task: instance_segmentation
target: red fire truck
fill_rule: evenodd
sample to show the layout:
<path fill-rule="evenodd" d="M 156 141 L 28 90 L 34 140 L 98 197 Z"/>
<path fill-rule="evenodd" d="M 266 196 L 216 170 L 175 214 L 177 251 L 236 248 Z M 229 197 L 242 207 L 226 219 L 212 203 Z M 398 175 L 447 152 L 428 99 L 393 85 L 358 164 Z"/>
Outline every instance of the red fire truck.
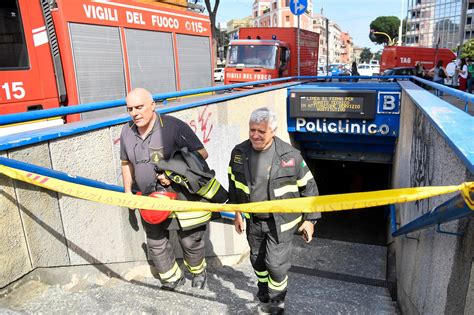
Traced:
<path fill-rule="evenodd" d="M 212 45 L 209 17 L 200 14 L 128 0 L 1 0 L 0 5 L 0 114 L 13 113 L 123 98 L 133 87 L 145 87 L 153 93 L 167 92 L 210 86 L 213 81 Z M 69 120 L 81 119 L 77 115 Z"/>
<path fill-rule="evenodd" d="M 426 70 L 434 68 L 436 60 L 443 60 L 445 66 L 456 57 L 456 56 L 452 50 L 445 48 L 439 48 L 438 50 L 435 48 L 401 46 L 388 46 L 383 49 L 380 62 L 380 68 L 381 74 L 384 70 L 399 67 L 414 67 L 419 60 Z"/>
<path fill-rule="evenodd" d="M 297 64 L 297 28 L 290 28 L 263 27 L 259 28 L 239 28 L 239 40 L 232 40 L 229 44 L 228 54 L 225 71 L 225 84 L 229 84 L 272 79 L 289 76 L 294 76 L 298 75 Z M 300 75 L 305 76 L 313 76 L 317 75 L 317 67 L 319 40 L 319 34 L 305 30 L 300 30 Z"/>

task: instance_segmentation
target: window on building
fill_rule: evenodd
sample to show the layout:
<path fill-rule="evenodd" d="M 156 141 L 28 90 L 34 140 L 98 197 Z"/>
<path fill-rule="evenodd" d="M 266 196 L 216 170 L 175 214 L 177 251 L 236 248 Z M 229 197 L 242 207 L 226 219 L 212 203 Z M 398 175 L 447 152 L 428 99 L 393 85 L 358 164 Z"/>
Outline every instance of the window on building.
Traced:
<path fill-rule="evenodd" d="M 422 3 L 422 0 L 416 0 L 416 4 L 418 5 Z"/>
<path fill-rule="evenodd" d="M 29 68 L 29 63 L 23 28 L 21 18 L 21 16 L 17 0 L 5 0 L 0 2 L 0 19 L 3 23 L 0 23 L 0 70 L 15 69 L 25 69 Z"/>
<path fill-rule="evenodd" d="M 275 9 L 277 8 L 277 4 L 275 1 L 272 5 L 272 9 L 276 10 Z"/>
<path fill-rule="evenodd" d="M 467 17 L 466 25 L 467 24 L 469 25 L 472 24 L 472 17 Z"/>
<path fill-rule="evenodd" d="M 474 3 L 470 2 L 472 3 L 469 3 L 468 8 L 468 10 L 470 10 L 474 9 Z"/>
<path fill-rule="evenodd" d="M 254 17 L 258 17 L 258 11 L 255 11 L 254 13 Z"/>
<path fill-rule="evenodd" d="M 288 15 L 285 16 L 285 21 L 288 22 L 290 22 L 290 16 Z"/>

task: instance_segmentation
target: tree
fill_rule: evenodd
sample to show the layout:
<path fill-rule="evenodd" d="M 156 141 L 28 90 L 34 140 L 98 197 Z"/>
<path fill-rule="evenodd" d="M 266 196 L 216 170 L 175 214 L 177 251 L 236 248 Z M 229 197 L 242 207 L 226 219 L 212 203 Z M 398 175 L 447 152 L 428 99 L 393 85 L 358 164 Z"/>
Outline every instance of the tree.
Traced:
<path fill-rule="evenodd" d="M 206 8 L 209 14 L 210 23 L 211 27 L 211 31 L 213 39 L 217 39 L 218 34 L 216 24 L 216 17 L 218 8 L 220 1 L 221 0 L 215 0 L 214 2 L 214 6 L 215 7 L 211 8 L 212 4 L 211 5 L 211 0 L 205 0 L 205 2 Z"/>
<path fill-rule="evenodd" d="M 385 33 L 393 40 L 398 37 L 398 32 L 400 24 L 399 18 L 392 16 L 380 16 L 370 23 L 370 29 L 376 32 L 381 32 Z M 389 40 L 386 35 L 377 34 L 373 36 L 369 35 L 371 41 L 377 44 L 388 44 Z"/>
<path fill-rule="evenodd" d="M 373 55 L 369 48 L 364 48 L 361 53 L 360 56 L 360 63 L 369 63 L 369 62 L 372 58 Z"/>
<path fill-rule="evenodd" d="M 467 58 L 474 59 L 474 39 L 470 39 L 464 43 L 461 49 L 461 58 Z"/>
<path fill-rule="evenodd" d="M 218 8 L 220 1 L 221 0 L 214 0 L 214 6 L 215 7 L 211 8 L 211 0 L 205 0 L 205 2 L 206 8 L 209 14 L 210 24 L 211 25 L 212 43 L 215 56 L 214 55 L 214 60 L 218 61 L 217 60 L 217 43 L 219 35 L 219 33 L 216 26 L 216 17 Z"/>
<path fill-rule="evenodd" d="M 384 50 L 380 50 L 378 51 L 374 54 L 372 59 L 377 60 L 379 60 L 380 62 L 382 51 Z"/>

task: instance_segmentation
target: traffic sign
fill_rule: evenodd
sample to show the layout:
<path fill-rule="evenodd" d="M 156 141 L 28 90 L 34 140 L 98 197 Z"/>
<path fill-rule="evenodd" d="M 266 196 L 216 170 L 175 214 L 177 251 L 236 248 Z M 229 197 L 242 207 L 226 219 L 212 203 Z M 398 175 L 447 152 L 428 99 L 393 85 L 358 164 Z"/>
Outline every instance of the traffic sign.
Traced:
<path fill-rule="evenodd" d="M 293 14 L 298 16 L 299 15 L 303 14 L 305 12 L 308 5 L 308 0 L 290 0 L 290 10 Z"/>

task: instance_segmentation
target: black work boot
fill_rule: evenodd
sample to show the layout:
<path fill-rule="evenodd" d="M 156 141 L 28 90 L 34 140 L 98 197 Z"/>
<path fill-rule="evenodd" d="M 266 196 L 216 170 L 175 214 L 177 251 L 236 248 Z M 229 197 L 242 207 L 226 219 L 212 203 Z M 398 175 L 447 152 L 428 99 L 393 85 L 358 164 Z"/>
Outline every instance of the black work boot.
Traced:
<path fill-rule="evenodd" d="M 172 291 L 181 286 L 185 284 L 185 279 L 184 274 L 182 277 L 177 280 L 173 282 L 166 282 L 162 283 L 161 289 L 164 290 L 168 291 Z"/>
<path fill-rule="evenodd" d="M 269 314 L 274 315 L 283 315 L 284 313 L 284 308 L 285 304 L 284 301 L 274 301 L 274 300 L 270 302 L 269 307 Z"/>
<path fill-rule="evenodd" d="M 269 284 L 265 283 L 258 282 L 258 290 L 257 295 L 256 295 L 259 301 L 263 303 L 267 303 L 271 300 L 270 299 L 268 291 L 268 285 Z"/>
<path fill-rule="evenodd" d="M 198 287 L 196 288 L 204 289 L 206 285 L 207 281 L 207 273 L 205 269 L 202 273 L 198 274 L 193 274 L 192 281 L 192 287 Z"/>

